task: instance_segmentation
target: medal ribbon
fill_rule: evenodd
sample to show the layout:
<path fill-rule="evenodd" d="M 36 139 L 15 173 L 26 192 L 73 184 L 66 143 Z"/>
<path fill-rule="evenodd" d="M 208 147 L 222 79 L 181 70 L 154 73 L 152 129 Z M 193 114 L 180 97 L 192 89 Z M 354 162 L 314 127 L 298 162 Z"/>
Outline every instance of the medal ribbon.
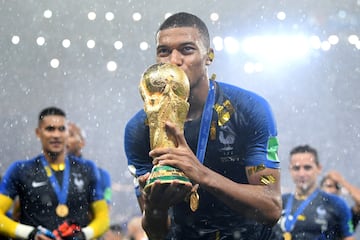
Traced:
<path fill-rule="evenodd" d="M 67 200 L 68 190 L 69 185 L 70 167 L 68 157 L 65 158 L 65 166 L 62 184 L 61 190 L 53 171 L 46 160 L 45 159 L 44 155 L 42 155 L 40 159 L 45 169 L 49 168 L 51 172 L 51 175 L 49 176 L 48 177 L 53 188 L 57 196 L 59 204 L 65 204 Z"/>
<path fill-rule="evenodd" d="M 291 211 L 294 198 L 294 196 L 293 194 L 290 196 L 288 201 L 286 205 L 285 212 L 285 228 L 286 232 L 291 232 L 292 230 L 293 229 L 298 217 L 304 210 L 311 201 L 315 198 L 319 191 L 319 189 L 318 189 L 312 193 L 309 197 L 302 202 L 295 212 L 291 219 L 289 219 L 289 218 Z"/>
<path fill-rule="evenodd" d="M 210 84 L 207 99 L 203 110 L 198 139 L 197 150 L 196 155 L 200 162 L 203 164 L 206 150 L 206 146 L 208 141 L 209 132 L 211 123 L 213 108 L 213 106 L 215 102 L 215 85 L 213 80 L 210 80 Z"/>

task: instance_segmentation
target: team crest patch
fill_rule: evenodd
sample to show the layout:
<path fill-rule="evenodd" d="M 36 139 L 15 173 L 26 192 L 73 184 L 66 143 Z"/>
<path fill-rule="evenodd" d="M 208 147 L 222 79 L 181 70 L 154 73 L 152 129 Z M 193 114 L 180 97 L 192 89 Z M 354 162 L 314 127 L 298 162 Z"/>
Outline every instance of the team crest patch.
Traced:
<path fill-rule="evenodd" d="M 84 186 L 84 181 L 81 174 L 77 173 L 73 173 L 74 179 L 74 184 L 76 187 L 77 191 L 81 192 L 82 190 L 83 192 Z"/>

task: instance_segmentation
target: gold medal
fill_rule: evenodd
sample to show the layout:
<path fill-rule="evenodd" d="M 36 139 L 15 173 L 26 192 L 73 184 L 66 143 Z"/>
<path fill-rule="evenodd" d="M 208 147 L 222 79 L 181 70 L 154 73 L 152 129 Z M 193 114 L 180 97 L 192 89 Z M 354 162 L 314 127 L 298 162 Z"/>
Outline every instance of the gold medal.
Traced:
<path fill-rule="evenodd" d="M 193 191 L 190 196 L 190 209 L 194 212 L 198 209 L 199 203 L 199 193 L 198 195 L 197 191 Z"/>
<path fill-rule="evenodd" d="M 292 238 L 292 236 L 290 232 L 286 232 L 284 233 L 283 234 L 284 240 L 291 240 Z"/>
<path fill-rule="evenodd" d="M 56 208 L 56 214 L 60 217 L 66 217 L 68 215 L 69 211 L 68 207 L 64 204 L 59 204 Z"/>

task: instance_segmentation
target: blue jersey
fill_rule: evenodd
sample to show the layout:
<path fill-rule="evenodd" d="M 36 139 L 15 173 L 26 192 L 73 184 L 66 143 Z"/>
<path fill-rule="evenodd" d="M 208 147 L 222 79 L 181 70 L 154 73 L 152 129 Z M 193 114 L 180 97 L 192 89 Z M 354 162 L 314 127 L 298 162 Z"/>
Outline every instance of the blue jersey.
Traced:
<path fill-rule="evenodd" d="M 72 219 L 78 222 L 82 226 L 87 226 L 90 221 L 88 213 L 92 211 L 90 206 L 92 202 L 103 199 L 103 194 L 99 180 L 100 176 L 95 164 L 91 161 L 69 155 L 70 177 L 66 204 L 69 209 L 69 213 L 65 218 L 57 216 L 55 210 L 59 203 L 57 196 L 48 177 L 47 172 L 42 164 L 41 159 L 44 155 L 40 155 L 32 159 L 14 162 L 8 169 L 2 181 L 0 188 L 0 193 L 13 199 L 17 196 L 19 196 L 21 211 L 20 222 L 27 225 L 36 226 L 41 225 L 51 230 L 55 229 L 66 219 Z M 61 187 L 63 177 L 63 171 L 52 171 Z"/>
<path fill-rule="evenodd" d="M 245 167 L 262 165 L 271 168 L 279 168 L 279 161 L 277 155 L 278 146 L 276 125 L 269 105 L 263 98 L 253 93 L 237 87 L 223 83 L 216 82 L 216 99 L 213 109 L 210 132 L 203 164 L 214 171 L 225 176 L 235 182 L 248 184 Z M 172 210 L 173 215 L 172 228 L 170 234 L 172 239 L 213 239 L 220 237 L 219 239 L 233 239 L 234 235 L 239 239 L 266 239 L 269 234 L 269 228 L 252 220 L 246 219 L 232 210 L 213 195 L 204 190 L 200 187 L 198 191 L 200 198 L 199 209 L 195 212 L 190 211 L 188 203 L 177 204 Z M 142 109 L 128 122 L 125 131 L 125 149 L 128 160 L 129 169 L 136 177 L 151 171 L 152 167 L 152 160 L 149 156 L 150 146 L 149 129 L 146 123 L 146 114 Z M 194 153 L 196 153 L 200 123 L 200 119 L 186 122 L 184 128 L 184 133 L 188 144 Z"/>
<path fill-rule="evenodd" d="M 315 198 L 310 202 L 297 218 L 293 229 L 291 232 L 292 240 L 309 239 L 314 240 L 321 239 L 342 239 L 345 237 L 352 236 L 354 231 L 351 219 L 351 212 L 346 202 L 338 196 L 319 191 Z M 276 226 L 274 228 L 274 235 L 272 239 L 283 239 L 284 228 L 285 224 L 285 210 L 283 215 Z M 299 206 L 304 200 L 298 200 L 294 198 L 293 194 L 285 194 L 282 196 L 284 209 L 287 204 L 290 197 L 293 198 L 293 203 L 291 207 L 291 214 L 295 213 Z"/>
<path fill-rule="evenodd" d="M 111 203 L 112 195 L 111 182 L 111 178 L 109 172 L 104 169 L 100 168 L 98 168 L 100 175 L 101 188 L 103 189 L 104 194 L 104 198 L 109 205 Z"/>

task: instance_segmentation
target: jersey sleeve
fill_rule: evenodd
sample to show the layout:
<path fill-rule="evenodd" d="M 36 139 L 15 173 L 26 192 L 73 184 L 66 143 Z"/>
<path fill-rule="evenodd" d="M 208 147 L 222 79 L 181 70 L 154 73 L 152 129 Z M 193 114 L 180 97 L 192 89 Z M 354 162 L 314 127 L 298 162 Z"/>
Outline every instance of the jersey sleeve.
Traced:
<path fill-rule="evenodd" d="M 153 166 L 151 157 L 149 157 L 150 146 L 149 137 L 149 131 L 148 127 L 145 122 L 146 120 L 146 115 L 144 111 L 139 111 L 127 124 L 125 128 L 124 141 L 124 147 L 127 159 L 128 167 L 131 174 L 136 177 L 146 174 L 148 172 L 150 172 Z"/>
<path fill-rule="evenodd" d="M 18 192 L 17 191 L 18 177 L 16 176 L 21 176 L 18 174 L 22 174 L 18 171 L 20 171 L 20 167 L 21 163 L 19 162 L 14 162 L 14 163 L 10 165 L 8 169 L 2 179 L 0 187 L 0 194 L 6 195 L 7 196 L 13 199 L 17 196 Z"/>
<path fill-rule="evenodd" d="M 353 236 L 354 231 L 354 227 L 352 221 L 352 216 L 351 211 L 349 207 L 346 202 L 342 198 L 338 197 L 335 200 L 336 204 L 339 214 L 341 231 L 342 237 L 346 237 Z"/>
<path fill-rule="evenodd" d="M 109 205 L 111 203 L 112 195 L 111 182 L 111 178 L 109 172 L 104 169 L 100 168 L 99 167 L 101 182 L 104 193 L 104 198 Z"/>
<path fill-rule="evenodd" d="M 96 201 L 91 204 L 92 211 L 94 215 L 94 217 L 90 223 L 89 225 L 82 229 L 86 237 L 86 239 L 95 239 L 100 237 L 105 233 L 108 228 L 110 224 L 109 210 L 105 200 L 103 198 L 102 200 Z"/>
<path fill-rule="evenodd" d="M 93 202 L 104 199 L 104 191 L 101 185 L 101 178 L 100 173 L 96 165 L 93 161 L 89 160 L 85 160 L 86 163 L 89 168 L 90 174 L 89 172 L 90 182 L 90 191 L 91 195 L 90 198 L 90 202 Z"/>
<path fill-rule="evenodd" d="M 251 98 L 247 107 L 248 116 L 247 118 L 248 122 L 247 127 L 248 141 L 246 149 L 246 153 L 245 164 L 248 166 L 260 165 L 262 164 L 269 168 L 273 168 L 275 169 L 280 168 L 280 162 L 278 156 L 278 149 L 279 145 L 277 135 L 277 128 L 274 116 L 270 106 L 266 100 L 261 97 L 254 94 Z"/>

